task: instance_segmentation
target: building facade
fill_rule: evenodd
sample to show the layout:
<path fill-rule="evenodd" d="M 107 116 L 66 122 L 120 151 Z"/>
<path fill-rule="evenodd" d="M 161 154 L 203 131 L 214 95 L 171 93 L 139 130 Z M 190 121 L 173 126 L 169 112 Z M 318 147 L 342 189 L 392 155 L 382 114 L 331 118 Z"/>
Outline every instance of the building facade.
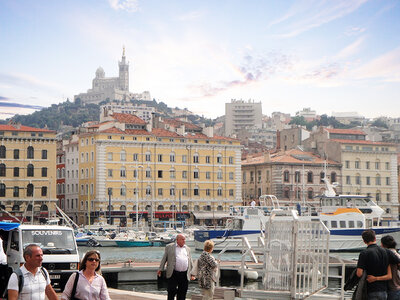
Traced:
<path fill-rule="evenodd" d="M 342 165 L 342 190 L 344 194 L 357 194 L 368 195 L 372 197 L 374 201 L 386 211 L 384 217 L 390 219 L 397 218 L 399 205 L 398 196 L 398 191 L 397 154 L 396 145 L 387 143 L 369 141 L 365 139 L 365 133 L 359 130 L 322 128 L 311 134 L 310 138 L 305 141 L 306 148 L 341 163 Z"/>
<path fill-rule="evenodd" d="M 29 221 L 33 218 L 35 222 L 44 221 L 50 216 L 49 212 L 55 212 L 54 202 L 57 203 L 56 192 L 56 149 L 55 132 L 46 129 L 42 129 L 25 126 L 19 124 L 11 123 L 7 125 L 0 125 L 0 206 L 2 210 L 0 215 L 3 220 L 15 220 L 12 216 Z"/>
<path fill-rule="evenodd" d="M 78 222 L 79 202 L 78 203 L 79 197 L 79 151 L 78 136 L 74 135 L 68 140 L 63 142 L 63 148 L 65 155 L 65 166 L 66 170 L 65 179 L 65 185 L 66 189 L 65 194 L 65 200 L 64 204 L 62 208 L 73 221 Z"/>
<path fill-rule="evenodd" d="M 79 159 L 79 179 L 78 222 L 87 224 L 89 213 L 92 222 L 105 221 L 111 208 L 112 223 L 130 226 L 135 223 L 137 210 L 141 217 L 152 212 L 157 220 L 170 220 L 174 217 L 170 212 L 178 212 L 187 215 L 191 212 L 227 212 L 231 206 L 241 203 L 241 181 L 240 160 L 241 146 L 237 140 L 212 135 L 212 128 L 206 128 L 203 133 L 182 131 L 182 125 L 175 131 L 165 129 L 176 129 L 169 123 L 163 123 L 165 128 L 156 128 L 135 116 L 127 114 L 112 114 L 108 120 L 90 127 L 78 135 Z"/>
<path fill-rule="evenodd" d="M 261 102 L 238 100 L 232 99 L 230 103 L 225 104 L 225 136 L 231 136 L 240 132 L 241 130 L 255 127 L 256 128 L 262 128 L 262 106 Z"/>
<path fill-rule="evenodd" d="M 286 151 L 281 151 L 274 153 L 265 153 L 248 157 L 242 162 L 243 198 L 245 202 L 250 203 L 252 199 L 258 199 L 261 195 L 270 194 L 275 195 L 279 200 L 288 201 L 293 204 L 300 202 L 312 202 L 314 196 L 323 194 L 325 190 L 325 185 L 322 179 L 326 176 L 330 182 L 340 182 L 341 174 L 341 168 L 340 164 L 332 160 L 326 161 L 319 156 L 309 152 L 302 151 L 298 149 L 293 149 Z"/>
<path fill-rule="evenodd" d="M 123 103 L 125 102 L 114 101 L 112 102 L 101 106 L 101 110 L 103 114 L 103 115 L 107 115 L 111 113 L 118 113 L 133 114 L 137 116 L 147 122 L 152 122 L 152 119 L 155 112 L 155 108 L 153 107 L 149 107 L 143 104 L 141 105 L 135 105 L 129 102 Z"/>

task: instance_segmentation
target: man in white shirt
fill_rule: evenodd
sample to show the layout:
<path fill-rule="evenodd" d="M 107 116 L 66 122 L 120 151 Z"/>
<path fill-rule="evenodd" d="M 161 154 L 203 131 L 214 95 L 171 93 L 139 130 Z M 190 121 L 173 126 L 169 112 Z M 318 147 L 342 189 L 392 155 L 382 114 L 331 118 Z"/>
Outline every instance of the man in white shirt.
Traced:
<path fill-rule="evenodd" d="M 255 207 L 256 205 L 256 203 L 254 199 L 251 201 L 251 207 Z"/>
<path fill-rule="evenodd" d="M 45 300 L 45 295 L 50 300 L 56 300 L 58 299 L 57 295 L 51 285 L 49 275 L 46 270 L 41 268 L 43 259 L 43 253 L 41 248 L 34 244 L 29 244 L 24 250 L 23 257 L 24 255 L 25 263 L 20 269 L 23 276 L 23 285 L 21 290 L 19 290 L 19 279 L 16 273 L 13 273 L 10 278 L 8 284 L 8 300 Z"/>
<path fill-rule="evenodd" d="M 184 300 L 186 296 L 188 285 L 189 280 L 194 280 L 194 276 L 191 276 L 192 262 L 190 251 L 190 248 L 185 245 L 185 235 L 179 234 L 176 238 L 176 243 L 172 243 L 167 245 L 165 249 L 165 252 L 160 264 L 159 270 L 156 272 L 159 277 L 167 262 L 166 276 L 168 281 L 168 300 L 173 300 L 177 294 L 177 300 Z"/>

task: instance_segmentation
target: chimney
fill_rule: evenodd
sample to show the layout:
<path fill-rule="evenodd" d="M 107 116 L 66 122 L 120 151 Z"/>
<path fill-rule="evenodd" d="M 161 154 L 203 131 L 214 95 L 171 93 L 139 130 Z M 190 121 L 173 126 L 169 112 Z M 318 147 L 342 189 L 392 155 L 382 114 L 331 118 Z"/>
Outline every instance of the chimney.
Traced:
<path fill-rule="evenodd" d="M 204 134 L 208 137 L 211 138 L 213 138 L 214 134 L 213 129 L 215 129 L 211 126 L 209 127 L 207 127 L 203 128 L 203 132 L 202 130 L 203 134 Z"/>
<path fill-rule="evenodd" d="M 181 136 L 185 135 L 185 125 L 181 125 L 179 128 L 178 127 L 176 131 L 179 135 L 183 135 Z"/>
<path fill-rule="evenodd" d="M 152 123 L 153 122 L 150 122 L 146 124 L 146 130 L 151 133 L 153 128 Z"/>

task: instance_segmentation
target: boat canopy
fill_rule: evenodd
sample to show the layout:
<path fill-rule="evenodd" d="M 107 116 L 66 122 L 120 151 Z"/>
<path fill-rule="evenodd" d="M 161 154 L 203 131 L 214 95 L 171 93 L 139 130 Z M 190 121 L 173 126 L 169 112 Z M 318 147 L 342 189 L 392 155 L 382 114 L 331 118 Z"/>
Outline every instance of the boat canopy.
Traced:
<path fill-rule="evenodd" d="M 4 222 L 0 222 L 0 230 L 2 230 L 9 231 L 19 227 L 20 224 L 18 223 Z"/>

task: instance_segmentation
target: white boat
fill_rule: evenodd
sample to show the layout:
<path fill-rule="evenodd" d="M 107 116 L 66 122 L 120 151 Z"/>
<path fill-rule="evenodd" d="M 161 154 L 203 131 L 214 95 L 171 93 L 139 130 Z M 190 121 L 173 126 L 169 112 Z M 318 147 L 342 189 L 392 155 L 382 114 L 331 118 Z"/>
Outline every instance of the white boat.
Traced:
<path fill-rule="evenodd" d="M 319 197 L 319 204 L 314 206 L 307 205 L 285 206 L 281 205 L 276 197 L 272 195 L 265 195 L 260 197 L 260 204 L 263 206 L 251 207 L 244 206 L 233 208 L 226 228 L 222 230 L 199 230 L 195 231 L 195 248 L 202 251 L 204 241 L 210 239 L 214 241 L 215 245 L 215 250 L 221 250 L 228 245 L 228 251 L 239 251 L 241 248 L 241 237 L 246 236 L 251 244 L 255 244 L 260 234 L 262 224 L 268 226 L 268 222 L 271 215 L 274 214 L 276 219 L 283 220 L 291 220 L 293 212 L 298 215 L 299 219 L 320 220 L 330 231 L 330 239 L 329 248 L 331 252 L 340 251 L 344 252 L 353 251 L 359 251 L 365 247 L 361 237 L 362 232 L 366 229 L 373 229 L 376 233 L 378 241 L 382 236 L 390 234 L 396 239 L 394 240 L 400 241 L 400 221 L 395 221 L 389 222 L 387 226 L 382 226 L 381 216 L 385 211 L 372 201 L 371 197 L 356 195 L 335 195 L 331 186 L 327 182 L 327 190 L 325 194 Z"/>

